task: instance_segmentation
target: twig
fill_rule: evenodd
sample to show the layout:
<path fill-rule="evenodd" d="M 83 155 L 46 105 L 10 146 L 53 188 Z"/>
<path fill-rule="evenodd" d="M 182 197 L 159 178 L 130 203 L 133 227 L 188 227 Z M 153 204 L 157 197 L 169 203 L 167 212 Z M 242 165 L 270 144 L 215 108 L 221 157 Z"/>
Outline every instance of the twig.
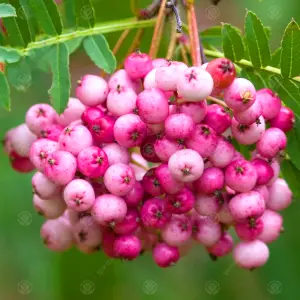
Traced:
<path fill-rule="evenodd" d="M 131 158 L 131 163 L 132 163 L 141 168 L 145 170 L 146 171 L 150 170 L 149 169 L 136 161 L 132 159 Z"/>
<path fill-rule="evenodd" d="M 176 44 L 177 38 L 177 32 L 175 30 L 176 23 L 177 23 L 175 18 L 173 16 L 172 25 L 172 29 L 171 36 L 167 53 L 166 58 L 167 60 L 171 60 L 173 57 Z"/>
<path fill-rule="evenodd" d="M 181 45 L 180 49 L 182 58 L 184 63 L 187 65 L 189 65 L 189 60 L 187 55 L 187 51 L 186 50 L 185 45 Z"/>
<path fill-rule="evenodd" d="M 116 55 L 122 45 L 124 41 L 128 35 L 130 31 L 130 29 L 128 29 L 124 31 L 121 35 L 119 39 L 115 45 L 112 52 L 113 52 L 114 55 Z"/>
<path fill-rule="evenodd" d="M 172 9 L 173 12 L 175 16 L 176 20 L 177 27 L 177 31 L 178 33 L 182 33 L 182 23 L 179 12 L 177 8 L 174 3 L 173 3 L 170 1 L 167 2 L 167 7 Z"/>
<path fill-rule="evenodd" d="M 207 100 L 211 101 L 220 105 L 229 109 L 225 102 L 221 100 L 214 97 L 209 96 L 208 98 L 207 96 Z"/>
<path fill-rule="evenodd" d="M 134 15 L 138 17 L 139 15 L 139 9 L 137 7 L 137 0 L 130 0 L 130 4 L 131 10 Z"/>

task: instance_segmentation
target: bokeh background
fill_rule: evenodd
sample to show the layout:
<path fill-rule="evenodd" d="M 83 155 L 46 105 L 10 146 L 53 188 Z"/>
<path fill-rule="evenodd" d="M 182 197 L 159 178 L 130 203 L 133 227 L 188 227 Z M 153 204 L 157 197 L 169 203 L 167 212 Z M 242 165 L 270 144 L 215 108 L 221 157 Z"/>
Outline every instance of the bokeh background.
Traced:
<path fill-rule="evenodd" d="M 235 267 L 230 256 L 213 263 L 200 246 L 193 249 L 176 267 L 165 270 L 159 269 L 152 261 L 151 255 L 146 254 L 134 262 L 124 262 L 108 260 L 101 252 L 93 255 L 84 255 L 75 250 L 61 254 L 51 253 L 43 245 L 39 236 L 39 230 L 43 220 L 34 211 L 32 207 L 31 174 L 21 175 L 11 169 L 7 158 L 1 151 L 0 159 L 0 299 L 7 300 L 29 299 L 34 300 L 51 300 L 108 299 L 119 300 L 124 299 L 139 300 L 147 299 L 198 300 L 215 299 L 248 300 L 294 299 L 299 296 L 300 284 L 300 236 L 299 232 L 300 208 L 299 200 L 295 199 L 292 205 L 283 213 L 285 232 L 278 241 L 270 245 L 271 256 L 269 261 L 263 268 L 250 272 Z M 222 0 L 217 7 L 212 6 L 208 0 L 196 0 L 199 19 L 199 27 L 203 29 L 221 22 L 228 22 L 243 29 L 243 24 L 246 8 L 255 12 L 262 20 L 264 24 L 272 28 L 271 44 L 273 49 L 279 46 L 281 37 L 287 24 L 293 16 L 300 23 L 300 0 Z M 12 91 L 12 112 L 0 111 L 0 139 L 4 136 L 6 130 L 23 122 L 25 111 L 35 102 L 48 102 L 47 90 L 50 86 L 50 75 L 37 70 L 33 72 L 27 93 Z M 97 22 L 132 17 L 128 0 L 93 0 L 96 7 Z M 71 58 L 71 71 L 73 83 L 87 72 L 96 74 L 99 72 L 80 49 Z M 151 28 L 145 34 L 141 49 L 147 51 L 151 37 Z M 117 41 L 119 34 L 109 34 L 107 38 L 111 46 Z M 130 41 L 128 41 L 118 57 L 119 61 L 128 48 Z M 140 7 L 148 5 L 150 0 L 139 0 Z M 162 54 L 168 43 L 166 34 L 161 50 Z"/>

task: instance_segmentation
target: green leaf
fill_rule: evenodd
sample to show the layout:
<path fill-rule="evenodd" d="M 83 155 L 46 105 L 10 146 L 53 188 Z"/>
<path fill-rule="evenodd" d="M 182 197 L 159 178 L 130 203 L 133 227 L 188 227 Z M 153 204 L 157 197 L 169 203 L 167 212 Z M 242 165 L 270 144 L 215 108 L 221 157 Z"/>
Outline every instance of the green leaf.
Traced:
<path fill-rule="evenodd" d="M 14 7 L 12 5 L 8 4 L 1 3 L 0 6 L 0 18 L 12 17 L 16 17 L 17 15 L 16 16 L 16 11 Z"/>
<path fill-rule="evenodd" d="M 6 78 L 3 72 L 0 72 L 0 105 L 5 108 L 5 109 L 10 110 L 11 106 L 10 105 L 10 89 Z"/>
<path fill-rule="evenodd" d="M 271 27 L 264 27 L 264 30 L 268 39 L 270 39 L 271 35 Z"/>
<path fill-rule="evenodd" d="M 21 7 L 18 11 L 18 17 L 23 19 L 27 21 L 27 25 L 31 36 L 32 41 L 36 40 L 35 39 L 36 33 L 38 33 L 38 25 L 37 20 L 30 6 L 29 1 L 31 0 L 19 0 Z"/>
<path fill-rule="evenodd" d="M 252 12 L 248 11 L 246 15 L 245 23 L 245 27 L 246 39 L 248 47 L 250 57 L 254 67 L 259 68 L 264 67 L 269 65 L 271 61 L 271 55 L 267 36 L 264 27 L 258 17 Z"/>
<path fill-rule="evenodd" d="M 272 55 L 271 59 L 271 63 L 270 66 L 277 67 L 279 67 L 280 63 L 281 53 L 281 48 L 277 48 Z"/>
<path fill-rule="evenodd" d="M 96 35 L 94 36 L 90 36 L 85 38 L 83 44 L 86 52 L 94 63 L 100 68 L 104 70 L 106 72 L 110 74 L 116 69 L 116 59 L 109 47 L 108 43 L 103 35 Z"/>
<path fill-rule="evenodd" d="M 240 76 L 249 80 L 252 82 L 256 89 L 257 90 L 264 88 L 268 85 L 267 84 L 265 80 L 262 76 L 262 73 L 258 73 L 258 72 L 252 69 L 248 69 L 246 68 L 241 70 Z M 265 75 L 266 77 L 269 75 Z M 268 79 L 267 77 L 266 79 Z"/>
<path fill-rule="evenodd" d="M 14 63 L 20 60 L 22 56 L 20 52 L 12 48 L 4 47 L 0 46 L 0 61 L 10 63 Z"/>
<path fill-rule="evenodd" d="M 207 37 L 221 37 L 222 33 L 221 30 L 222 32 L 222 27 L 220 26 L 212 26 L 214 27 L 210 27 L 200 32 L 200 35 L 202 38 Z"/>
<path fill-rule="evenodd" d="M 50 62 L 52 58 L 52 46 L 47 46 L 47 47 L 31 49 L 28 54 L 29 57 L 31 62 L 31 69 L 40 69 L 46 72 L 48 72 L 50 69 Z"/>
<path fill-rule="evenodd" d="M 280 66 L 281 68 L 281 73 L 284 78 L 291 78 L 300 74 L 300 57 L 299 53 L 300 41 L 300 29 L 298 24 L 293 20 L 288 24 L 285 30 L 281 44 L 282 45 L 281 60 Z"/>
<path fill-rule="evenodd" d="M 222 24 L 222 31 L 223 49 L 225 56 L 233 61 L 238 61 L 245 57 L 244 56 L 245 49 L 242 37 L 240 31 L 236 28 L 232 26 L 229 24 Z"/>
<path fill-rule="evenodd" d="M 221 26 L 215 26 L 206 29 L 201 32 L 200 33 L 201 42 L 205 48 L 209 49 L 211 45 L 213 45 L 217 47 L 220 47 L 222 44 L 222 37 L 221 30 L 222 30 Z"/>
<path fill-rule="evenodd" d="M 284 179 L 285 179 L 293 193 L 294 197 L 300 198 L 299 180 L 300 176 L 300 172 L 290 160 L 284 160 L 281 165 L 281 172 L 282 174 Z"/>
<path fill-rule="evenodd" d="M 53 76 L 53 80 L 51 88 L 48 92 L 51 98 L 52 105 L 59 114 L 63 112 L 67 105 L 69 99 L 71 86 L 70 80 L 69 65 L 69 55 L 67 47 L 64 43 L 56 45 L 52 47 L 51 52 L 51 59 L 50 63 Z"/>
<path fill-rule="evenodd" d="M 54 2 L 53 0 L 29 0 L 30 6 L 40 25 L 44 31 L 46 33 L 50 35 L 58 35 L 62 33 L 62 23 L 58 10 L 57 6 Z"/>
<path fill-rule="evenodd" d="M 3 23 L 7 31 L 7 33 L 9 40 L 11 46 L 16 47 L 21 46 L 19 47 L 24 47 L 26 43 L 25 42 L 23 38 L 22 33 L 16 20 L 17 19 L 13 17 L 3 18 Z"/>
<path fill-rule="evenodd" d="M 71 54 L 75 52 L 76 52 L 76 51 L 80 46 L 82 42 L 83 38 L 84 37 L 80 37 L 76 38 L 72 40 L 70 40 L 66 42 L 65 43 L 68 49 L 69 54 Z"/>
<path fill-rule="evenodd" d="M 74 8 L 76 19 L 77 27 L 83 27 L 85 28 L 94 27 L 95 23 L 95 11 L 91 0 L 74 0 Z"/>

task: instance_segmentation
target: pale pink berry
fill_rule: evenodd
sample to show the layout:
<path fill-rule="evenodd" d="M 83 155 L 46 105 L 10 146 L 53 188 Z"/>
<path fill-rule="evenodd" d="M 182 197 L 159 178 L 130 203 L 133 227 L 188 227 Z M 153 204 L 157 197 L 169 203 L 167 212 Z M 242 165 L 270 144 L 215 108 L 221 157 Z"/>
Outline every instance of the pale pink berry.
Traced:
<path fill-rule="evenodd" d="M 280 111 L 279 112 L 276 117 L 270 120 L 270 123 L 271 127 L 275 127 L 280 129 L 285 132 L 291 131 L 293 127 L 295 122 L 295 115 L 294 113 L 290 108 L 286 107 L 281 107 Z"/>
<path fill-rule="evenodd" d="M 166 66 L 164 66 L 157 68 L 155 76 L 155 80 L 158 88 L 166 92 L 171 91 L 176 91 L 177 89 L 177 83 L 179 79 L 179 74 L 181 74 L 188 68 L 184 63 L 176 61 L 169 61 Z"/>
<path fill-rule="evenodd" d="M 161 123 L 165 121 L 169 113 L 169 109 L 168 100 L 164 93 L 160 90 L 156 88 L 151 88 L 153 89 L 145 90 L 138 95 L 136 104 L 137 104 L 138 113 L 141 118 L 145 123 L 154 124 Z"/>
<path fill-rule="evenodd" d="M 72 228 L 70 223 L 66 221 L 63 217 L 53 220 L 47 220 L 42 226 L 40 232 L 41 237 L 45 246 L 52 251 L 61 252 L 67 251 L 69 249 L 73 246 L 74 240 Z"/>
<path fill-rule="evenodd" d="M 227 105 L 232 109 L 237 112 L 238 111 L 243 111 L 247 109 L 253 105 L 256 99 L 256 91 L 254 85 L 248 80 L 244 78 L 235 78 L 233 82 L 229 87 L 225 89 L 224 94 L 224 100 Z"/>
<path fill-rule="evenodd" d="M 201 215 L 205 216 L 216 217 L 221 207 L 224 202 L 224 197 L 221 192 L 216 192 L 218 193 L 208 195 L 204 194 L 198 194 L 196 198 L 195 208 L 197 212 Z"/>
<path fill-rule="evenodd" d="M 183 188 L 178 192 L 177 193 L 172 195 L 168 195 L 165 199 L 167 203 L 167 206 L 168 210 L 174 214 L 184 214 L 190 211 L 191 211 L 194 206 L 195 202 L 195 198 L 193 193 L 187 188 Z"/>
<path fill-rule="evenodd" d="M 166 224 L 171 218 L 171 213 L 168 211 L 166 202 L 165 201 L 158 198 L 151 198 L 153 199 L 148 199 L 143 205 L 141 208 L 140 212 L 140 216 L 144 226 L 152 228 L 163 228 Z"/>
<path fill-rule="evenodd" d="M 276 212 L 267 209 L 264 213 L 260 218 L 263 223 L 263 229 L 259 236 L 257 238 L 262 241 L 266 243 L 270 243 L 277 239 L 279 236 L 282 230 L 283 220 L 282 216 Z"/>
<path fill-rule="evenodd" d="M 255 191 L 256 191 L 260 193 L 264 199 L 265 201 L 265 203 L 266 205 L 269 199 L 269 191 L 267 186 L 265 185 L 259 185 L 257 186 L 252 190 Z"/>
<path fill-rule="evenodd" d="M 62 195 L 57 195 L 52 197 L 52 198 L 46 200 L 41 198 L 36 194 L 34 194 L 33 199 L 33 204 L 35 209 L 39 214 L 47 219 L 55 219 L 61 216 L 64 212 L 66 208 L 66 205 L 63 200 L 61 196 Z"/>
<path fill-rule="evenodd" d="M 142 185 L 139 181 L 136 181 L 133 187 L 124 197 L 124 199 L 128 207 L 137 207 L 141 202 L 143 198 L 144 194 L 144 189 Z"/>
<path fill-rule="evenodd" d="M 125 218 L 127 211 L 127 207 L 124 199 L 115 195 L 105 194 L 97 197 L 91 210 L 91 213 L 95 221 L 104 226 L 112 226 L 116 223 L 121 222 Z"/>
<path fill-rule="evenodd" d="M 266 126 L 265 125 L 265 121 L 262 116 L 256 121 L 256 122 L 250 125 L 244 125 L 237 122 L 235 118 L 232 118 L 232 123 L 231 127 L 232 133 L 235 139 L 241 144 L 245 145 L 249 145 L 254 144 L 259 141 L 259 140 L 265 131 Z"/>
<path fill-rule="evenodd" d="M 17 154 L 22 157 L 28 157 L 30 154 L 30 149 L 33 143 L 37 140 L 37 136 L 30 131 L 26 124 L 21 124 L 15 128 L 13 133 L 10 138 L 12 148 L 16 153 Z"/>
<path fill-rule="evenodd" d="M 157 58 L 152 60 L 152 64 L 154 68 L 157 68 L 168 65 L 170 62 L 163 58 Z"/>
<path fill-rule="evenodd" d="M 238 194 L 231 199 L 229 203 L 229 208 L 232 215 L 235 220 L 240 221 L 246 220 L 248 218 L 255 218 L 259 217 L 264 213 L 265 207 L 265 202 L 263 198 L 259 192 L 255 191 L 250 191 L 250 192 Z"/>
<path fill-rule="evenodd" d="M 127 149 L 121 146 L 117 143 L 108 143 L 110 144 L 105 144 L 102 148 L 103 150 L 106 154 L 108 159 L 109 165 L 112 165 L 116 163 L 121 163 L 128 164 L 130 160 L 130 156 Z"/>
<path fill-rule="evenodd" d="M 168 194 L 174 194 L 180 191 L 184 186 L 183 182 L 180 181 L 175 179 L 171 173 L 168 167 L 168 164 L 161 164 L 160 166 L 155 169 L 155 174 L 157 179 L 158 179 L 161 186 L 164 191 Z"/>
<path fill-rule="evenodd" d="M 50 180 L 59 185 L 65 185 L 69 183 L 74 177 L 76 172 L 77 166 L 76 159 L 71 153 L 64 151 L 56 151 L 49 155 L 47 158 L 45 166 L 45 171 L 44 169 L 45 174 Z"/>
<path fill-rule="evenodd" d="M 273 178 L 274 174 L 273 168 L 272 168 L 268 162 L 259 158 L 255 158 L 255 159 L 251 161 L 252 165 L 255 167 L 257 174 L 257 183 L 258 185 L 262 185 L 266 184 Z"/>
<path fill-rule="evenodd" d="M 234 248 L 233 252 L 233 256 L 235 263 L 239 266 L 243 268 L 252 270 L 262 266 L 266 263 L 269 257 L 269 250 L 266 244 L 261 241 L 257 240 L 253 240 L 255 241 L 243 241 L 237 244 Z"/>
<path fill-rule="evenodd" d="M 217 134 L 221 134 L 229 128 L 231 124 L 231 118 L 228 110 L 225 108 L 217 104 L 213 104 L 208 106 L 206 115 L 203 121 L 203 123 L 207 125 L 214 130 Z"/>
<path fill-rule="evenodd" d="M 93 139 L 91 134 L 87 128 L 85 126 L 81 125 L 76 125 L 74 126 L 70 126 L 65 128 L 61 134 L 59 140 L 59 145 L 61 150 L 67 151 L 76 156 L 78 155 L 80 151 L 88 147 L 92 146 L 93 142 Z"/>
<path fill-rule="evenodd" d="M 279 178 L 274 181 L 274 182 L 269 188 L 269 200 L 267 203 L 267 207 L 272 210 L 276 211 L 280 211 L 286 208 L 291 204 L 293 195 L 288 185 L 284 179 L 280 178 Z"/>
<path fill-rule="evenodd" d="M 220 223 L 228 225 L 232 225 L 236 222 L 235 221 L 230 211 L 229 206 L 229 200 L 230 202 L 228 195 L 224 194 L 226 195 L 223 194 L 223 201 L 220 202 L 220 207 L 217 215 L 216 218 Z"/>
<path fill-rule="evenodd" d="M 261 105 L 259 101 L 255 101 L 253 105 L 247 109 L 243 111 L 240 111 L 234 112 L 234 118 L 241 124 L 246 125 L 250 125 L 256 122 L 256 121 L 262 114 L 262 109 Z"/>
<path fill-rule="evenodd" d="M 134 152 L 132 152 L 131 155 L 131 160 L 137 163 L 143 167 L 148 170 L 149 169 L 149 165 L 147 160 L 145 160 L 141 154 Z"/>
<path fill-rule="evenodd" d="M 77 162 L 78 170 L 84 175 L 90 178 L 96 178 L 100 177 L 104 175 L 109 165 L 108 159 L 106 153 L 100 148 L 95 146 L 91 146 L 84 149 L 80 151 L 77 158 Z"/>
<path fill-rule="evenodd" d="M 216 257 L 220 257 L 225 256 L 231 252 L 233 248 L 234 244 L 233 238 L 232 237 L 228 232 L 224 232 L 218 242 L 212 246 L 207 248 L 207 251 L 212 255 Z"/>
<path fill-rule="evenodd" d="M 33 192 L 39 196 L 41 198 L 46 199 L 50 199 L 59 194 L 61 190 L 61 187 L 55 184 L 48 179 L 44 174 L 40 172 L 36 172 L 32 178 L 32 182 Z"/>
<path fill-rule="evenodd" d="M 281 101 L 279 97 L 271 90 L 267 88 L 263 88 L 265 89 L 258 90 L 256 95 L 257 101 L 259 101 L 261 105 L 262 109 L 262 114 L 265 119 L 269 120 L 275 118 L 278 114 L 280 110 L 281 106 Z"/>
<path fill-rule="evenodd" d="M 53 107 L 47 104 L 42 103 L 40 104 L 36 104 L 30 107 L 26 114 L 25 119 L 26 124 L 31 132 L 35 134 L 35 135 L 39 135 L 41 128 L 43 128 L 47 126 L 52 125 L 55 121 L 57 114 Z"/>
<path fill-rule="evenodd" d="M 11 144 L 11 139 L 15 130 L 15 128 L 11 128 L 13 129 L 8 130 L 5 135 L 3 142 L 3 148 L 5 153 L 9 155 L 11 155 L 9 154 L 13 151 L 12 142 Z"/>
<path fill-rule="evenodd" d="M 203 124 L 200 124 L 196 125 L 195 129 L 189 138 L 185 140 L 185 143 L 187 147 L 196 151 L 204 158 L 206 158 L 210 156 L 214 151 L 216 147 L 217 143 L 217 136 L 214 130 L 207 125 Z"/>
<path fill-rule="evenodd" d="M 272 168 L 274 172 L 274 175 L 272 179 L 268 182 L 267 186 L 268 186 L 272 185 L 279 176 L 280 172 L 280 164 L 277 159 L 272 159 L 272 163 L 271 161 L 270 165 Z"/>
<path fill-rule="evenodd" d="M 177 89 L 178 93 L 184 100 L 192 102 L 192 101 L 197 102 L 202 100 L 209 96 L 212 92 L 214 84 L 213 80 L 210 74 L 202 68 L 198 67 L 190 67 L 182 72 L 178 73 L 177 85 Z"/>
<path fill-rule="evenodd" d="M 131 234 L 139 227 L 140 221 L 138 210 L 135 208 L 129 208 L 125 217 L 121 222 L 115 224 L 115 225 L 113 228 L 114 231 L 119 235 L 126 235 Z"/>
<path fill-rule="evenodd" d="M 177 247 L 170 246 L 165 243 L 158 243 L 154 248 L 152 253 L 154 261 L 159 267 L 164 268 L 168 267 L 173 266 L 177 263 L 180 258 L 180 255 L 179 251 Z"/>
<path fill-rule="evenodd" d="M 136 181 L 134 172 L 130 166 L 120 163 L 112 165 L 108 168 L 104 176 L 104 183 L 107 189 L 113 194 L 117 196 L 125 196 L 133 187 Z"/>
<path fill-rule="evenodd" d="M 272 158 L 276 156 L 280 151 L 285 149 L 287 144 L 287 139 L 285 134 L 281 129 L 275 128 L 268 128 L 262 135 L 260 139 L 257 144 L 257 150 L 260 155 L 266 158 Z"/>
<path fill-rule="evenodd" d="M 126 87 L 134 89 L 136 92 L 135 88 L 135 84 L 128 74 L 124 69 L 119 69 L 121 70 L 116 71 L 110 78 L 108 82 L 109 89 L 112 90 L 116 90 L 117 86 Z"/>
<path fill-rule="evenodd" d="M 59 144 L 56 142 L 46 139 L 39 139 L 33 143 L 30 149 L 30 159 L 33 164 L 40 172 L 44 172 L 44 169 L 47 162 L 47 160 L 50 154 L 51 154 L 59 149 Z"/>
<path fill-rule="evenodd" d="M 72 122 L 80 119 L 82 115 L 86 108 L 86 106 L 81 103 L 78 99 L 74 98 L 69 98 L 69 100 L 66 108 L 62 114 L 56 117 L 56 122 L 64 127 L 68 125 Z"/>
<path fill-rule="evenodd" d="M 207 104 L 206 100 L 203 100 L 199 102 L 190 102 L 184 103 L 179 106 L 179 112 L 185 114 L 189 116 L 193 119 L 194 123 L 196 124 L 200 123 L 204 119 L 207 112 Z"/>
<path fill-rule="evenodd" d="M 204 169 L 204 165 L 202 157 L 195 151 L 190 149 L 185 149 L 178 151 L 171 156 L 168 163 L 169 170 L 174 177 L 176 179 L 183 182 L 191 182 L 197 180 L 202 174 Z"/>
<path fill-rule="evenodd" d="M 171 246 L 181 246 L 187 242 L 191 237 L 192 233 L 192 225 L 191 221 L 189 217 L 185 215 L 174 215 L 170 221 L 161 229 L 161 236 L 164 242 Z"/>
<path fill-rule="evenodd" d="M 152 168 L 146 172 L 142 179 L 142 185 L 146 193 L 147 193 L 153 196 L 158 196 L 162 194 L 164 192 L 162 187 L 155 173 L 156 168 Z"/>
<path fill-rule="evenodd" d="M 134 79 L 132 80 L 140 79 L 144 78 L 152 69 L 153 68 L 152 63 L 150 56 L 144 53 L 138 51 L 133 53 L 126 58 L 124 63 L 124 67 L 126 71 L 130 78 Z"/>
<path fill-rule="evenodd" d="M 260 234 L 262 233 L 264 226 L 264 224 L 261 218 L 257 218 L 251 217 L 246 220 L 239 222 L 238 221 L 235 225 L 235 230 L 238 236 L 241 240 L 244 240 L 249 241 L 257 239 Z"/>
<path fill-rule="evenodd" d="M 144 88 L 145 89 L 157 88 L 157 85 L 155 80 L 156 72 L 157 69 L 155 68 L 153 68 L 145 77 L 143 82 Z"/>
<path fill-rule="evenodd" d="M 86 75 L 80 79 L 76 88 L 76 96 L 84 105 L 89 106 L 96 106 L 103 103 L 106 100 L 109 90 L 107 82 L 102 78 L 98 76 L 94 75 Z"/>
<path fill-rule="evenodd" d="M 209 168 L 204 169 L 202 176 L 197 180 L 196 179 L 195 186 L 197 191 L 201 193 L 208 194 L 214 193 L 214 192 L 218 190 L 222 190 L 224 183 L 225 178 L 224 177 L 224 173 L 221 169 L 213 167 L 209 167 Z"/>
<path fill-rule="evenodd" d="M 114 135 L 117 142 L 122 146 L 126 148 L 137 147 L 135 146 L 141 145 L 146 136 L 147 131 L 147 127 L 145 123 L 141 119 L 138 115 L 132 114 L 127 114 L 118 118 L 114 126 Z"/>

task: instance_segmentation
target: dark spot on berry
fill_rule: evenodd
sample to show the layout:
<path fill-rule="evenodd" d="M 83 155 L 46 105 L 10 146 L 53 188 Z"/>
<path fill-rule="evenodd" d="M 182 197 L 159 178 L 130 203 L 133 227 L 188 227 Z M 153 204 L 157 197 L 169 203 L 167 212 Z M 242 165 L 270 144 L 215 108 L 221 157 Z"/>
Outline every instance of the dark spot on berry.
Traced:
<path fill-rule="evenodd" d="M 155 187 L 159 187 L 160 185 L 160 184 L 158 180 L 159 179 L 154 179 L 153 184 Z"/>
<path fill-rule="evenodd" d="M 79 241 L 82 243 L 86 241 L 87 239 L 87 235 L 89 234 L 85 231 L 83 230 L 78 233 Z"/>

